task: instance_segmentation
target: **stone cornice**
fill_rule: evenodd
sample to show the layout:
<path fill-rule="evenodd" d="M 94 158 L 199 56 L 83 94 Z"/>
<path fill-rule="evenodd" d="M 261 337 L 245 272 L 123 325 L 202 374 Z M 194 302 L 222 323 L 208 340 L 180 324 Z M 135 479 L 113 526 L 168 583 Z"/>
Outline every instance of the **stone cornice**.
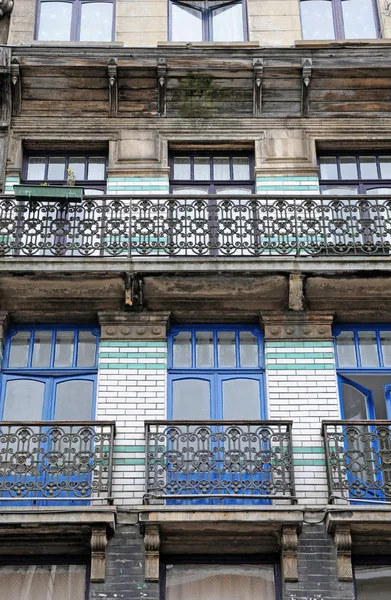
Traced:
<path fill-rule="evenodd" d="M 124 341 L 162 341 L 166 340 L 170 313 L 168 312 L 157 312 L 111 313 L 100 312 L 98 316 L 101 327 L 101 340 Z"/>
<path fill-rule="evenodd" d="M 321 340 L 332 340 L 332 332 L 331 328 L 334 316 L 333 314 L 318 312 L 292 311 L 281 313 L 274 312 L 270 313 L 263 312 L 261 316 L 261 323 L 264 327 L 265 337 L 265 341 L 287 340 L 302 341 L 308 340 L 312 341 Z"/>

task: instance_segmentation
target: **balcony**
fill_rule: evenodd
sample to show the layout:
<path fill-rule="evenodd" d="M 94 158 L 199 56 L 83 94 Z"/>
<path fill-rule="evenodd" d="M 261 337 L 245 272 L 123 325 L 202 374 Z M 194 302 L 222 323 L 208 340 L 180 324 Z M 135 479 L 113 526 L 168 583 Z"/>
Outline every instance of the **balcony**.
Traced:
<path fill-rule="evenodd" d="M 94 502 L 112 503 L 113 446 L 115 434 L 115 423 L 100 421 L 89 422 L 41 421 L 43 422 L 2 422 L 0 428 L 0 504 L 4 506 L 23 501 L 32 504 L 42 505 L 59 503 L 66 504 L 88 504 Z"/>
<path fill-rule="evenodd" d="M 269 504 L 271 500 L 286 500 L 292 504 L 296 503 L 294 484 L 292 442 L 291 433 L 292 423 L 275 421 L 255 422 L 204 421 L 206 422 L 162 421 L 146 423 L 146 441 L 147 447 L 146 470 L 146 492 L 143 500 L 148 504 L 161 503 L 165 500 L 170 504 L 196 503 L 234 503 L 238 500 L 252 504 Z"/>
<path fill-rule="evenodd" d="M 11 196 L 1 196 L 0 201 L 0 256 L 12 259 L 42 258 L 59 259 L 91 258 L 132 259 L 183 259 L 238 258 L 253 259 L 353 257 L 373 256 L 388 257 L 391 244 L 391 199 L 385 196 L 322 196 L 280 197 L 278 196 L 180 196 L 89 197 L 80 202 L 50 199 L 20 201 Z"/>
<path fill-rule="evenodd" d="M 391 421 L 345 421 L 323 422 L 322 431 L 325 445 L 326 463 L 329 491 L 329 498 L 332 503 L 341 499 L 356 503 L 364 502 L 365 503 L 391 501 Z"/>

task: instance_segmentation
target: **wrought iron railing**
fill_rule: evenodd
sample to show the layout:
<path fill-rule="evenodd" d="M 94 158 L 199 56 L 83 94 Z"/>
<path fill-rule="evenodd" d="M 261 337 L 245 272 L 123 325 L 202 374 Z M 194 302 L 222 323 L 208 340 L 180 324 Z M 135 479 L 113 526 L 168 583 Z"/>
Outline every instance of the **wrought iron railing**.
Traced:
<path fill-rule="evenodd" d="M 330 196 L 273 197 L 249 196 L 217 196 L 102 197 L 86 198 L 82 201 L 18 200 L 8 195 L 0 198 L 0 256 L 33 257 L 172 257 L 242 257 L 299 256 L 388 255 L 391 243 L 391 197 L 381 196 L 334 197 Z"/>
<path fill-rule="evenodd" d="M 391 501 L 391 421 L 379 421 L 345 421 L 323 422 L 322 429 L 325 444 L 326 464 L 330 498 L 331 502 L 342 498 L 351 501 Z"/>
<path fill-rule="evenodd" d="M 273 499 L 284 499 L 294 503 L 295 497 L 291 432 L 292 422 L 267 421 L 263 422 L 223 421 L 188 422 L 180 421 L 146 422 L 146 485 L 145 502 L 150 503 L 163 499 L 181 502 L 185 500 L 200 501 L 217 499 L 229 501 L 234 498 L 241 498 L 245 501 L 265 501 Z"/>
<path fill-rule="evenodd" d="M 89 422 L 41 421 L 43 422 L 0 422 L 0 504 L 23 500 L 32 503 L 50 501 L 70 503 L 77 503 L 81 501 L 112 501 L 112 490 L 113 446 L 116 425 L 112 422 L 97 421 Z"/>

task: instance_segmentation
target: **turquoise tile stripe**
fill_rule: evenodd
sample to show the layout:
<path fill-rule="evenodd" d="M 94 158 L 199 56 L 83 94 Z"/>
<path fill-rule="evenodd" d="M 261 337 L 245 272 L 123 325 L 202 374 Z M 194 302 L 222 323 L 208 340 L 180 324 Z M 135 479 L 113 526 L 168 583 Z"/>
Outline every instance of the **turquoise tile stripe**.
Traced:
<path fill-rule="evenodd" d="M 257 185 L 257 192 L 264 191 L 269 191 L 273 190 L 277 191 L 303 191 L 303 190 L 316 192 L 319 190 L 318 186 L 300 185 L 294 185 L 288 184 L 275 186 L 263 185 Z"/>
<path fill-rule="evenodd" d="M 100 348 L 109 348 L 113 347 L 118 348 L 132 348 L 136 347 L 140 348 L 149 347 L 162 348 L 166 348 L 167 345 L 166 342 L 150 341 L 143 341 L 100 341 Z"/>
<path fill-rule="evenodd" d="M 318 182 L 318 178 L 315 176 L 284 176 L 278 177 L 264 176 L 258 176 L 256 181 L 305 181 Z"/>
<path fill-rule="evenodd" d="M 166 358 L 168 353 L 162 352 L 152 352 L 148 353 L 144 352 L 99 352 L 99 359 L 108 358 L 146 358 L 150 359 L 159 358 Z"/>
<path fill-rule="evenodd" d="M 294 352 L 288 353 L 274 353 L 266 350 L 266 359 L 280 359 L 284 358 L 291 359 L 306 359 L 310 358 L 317 359 L 334 359 L 334 352 L 312 352 L 309 350 L 303 352 L 295 353 Z"/>
<path fill-rule="evenodd" d="M 303 342 L 297 341 L 292 341 L 270 342 L 271 341 L 265 343 L 266 349 L 273 348 L 290 348 L 294 347 L 303 348 L 317 348 L 321 347 L 333 349 L 333 343 L 330 341 L 301 341 Z"/>
<path fill-rule="evenodd" d="M 266 364 L 266 369 L 270 371 L 277 370 L 307 370 L 305 371 L 314 370 L 335 370 L 335 364 L 333 363 L 328 364 L 320 363 L 316 363 L 308 364 L 298 363 L 294 364 L 290 363 L 291 364 Z"/>
<path fill-rule="evenodd" d="M 166 364 L 160 363 L 100 363 L 98 367 L 101 370 L 105 369 L 110 370 L 117 369 L 126 369 L 147 370 L 166 370 L 167 368 Z"/>
<path fill-rule="evenodd" d="M 145 453 L 145 445 L 114 445 L 114 452 L 121 453 Z M 301 454 L 305 455 L 310 454 L 324 454 L 324 447 L 293 447 L 293 454 Z M 109 446 L 104 446 L 103 448 L 104 452 L 109 450 Z"/>

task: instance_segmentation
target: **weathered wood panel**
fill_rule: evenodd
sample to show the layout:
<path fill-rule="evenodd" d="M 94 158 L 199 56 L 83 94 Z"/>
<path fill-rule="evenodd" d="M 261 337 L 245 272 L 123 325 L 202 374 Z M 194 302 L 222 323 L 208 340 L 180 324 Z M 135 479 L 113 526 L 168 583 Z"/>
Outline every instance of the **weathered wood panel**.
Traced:
<path fill-rule="evenodd" d="M 119 71 L 119 114 L 140 117 L 157 116 L 158 107 L 157 74 L 157 69 L 137 69 L 121 68 Z"/>

